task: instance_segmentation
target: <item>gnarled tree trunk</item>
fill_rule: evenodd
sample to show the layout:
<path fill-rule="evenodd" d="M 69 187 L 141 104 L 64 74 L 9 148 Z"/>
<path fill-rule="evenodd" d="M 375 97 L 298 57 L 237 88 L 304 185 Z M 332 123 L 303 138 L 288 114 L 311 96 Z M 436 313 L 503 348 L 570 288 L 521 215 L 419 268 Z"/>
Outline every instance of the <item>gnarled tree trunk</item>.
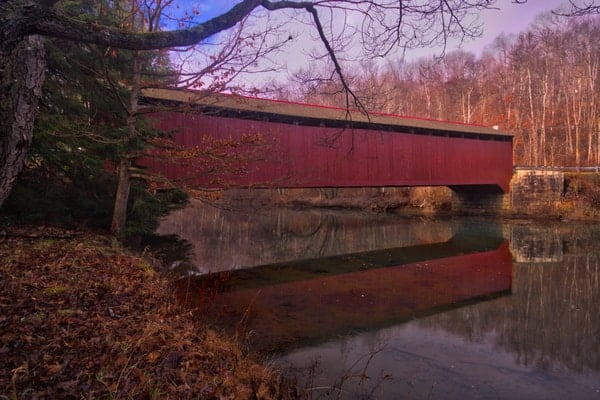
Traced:
<path fill-rule="evenodd" d="M 34 123 L 44 77 L 45 57 L 42 38 L 36 35 L 32 35 L 20 41 L 14 46 L 3 44 L 0 50 L 0 208 L 9 195 L 15 181 L 25 162 L 28 149 L 31 143 Z"/>

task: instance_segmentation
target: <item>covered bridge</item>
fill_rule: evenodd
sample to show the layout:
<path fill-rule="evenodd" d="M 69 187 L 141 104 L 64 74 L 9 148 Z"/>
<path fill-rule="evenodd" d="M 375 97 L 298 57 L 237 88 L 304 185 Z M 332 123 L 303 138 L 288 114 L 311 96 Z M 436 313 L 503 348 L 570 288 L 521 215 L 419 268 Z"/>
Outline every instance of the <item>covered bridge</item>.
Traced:
<path fill-rule="evenodd" d="M 153 127 L 173 132 L 173 138 L 179 145 L 190 148 L 200 148 L 220 143 L 241 143 L 221 151 L 232 155 L 234 165 L 219 171 L 210 171 L 209 160 L 195 164 L 173 163 L 158 159 L 145 159 L 144 164 L 156 172 L 172 179 L 188 180 L 192 186 L 209 188 L 222 187 L 374 187 L 397 186 L 486 186 L 508 191 L 513 169 L 512 150 L 512 135 L 489 127 L 377 113 L 366 114 L 344 108 L 327 107 L 222 94 L 206 94 L 199 92 L 179 90 L 148 89 L 143 92 L 142 104 L 158 106 L 149 116 Z"/>

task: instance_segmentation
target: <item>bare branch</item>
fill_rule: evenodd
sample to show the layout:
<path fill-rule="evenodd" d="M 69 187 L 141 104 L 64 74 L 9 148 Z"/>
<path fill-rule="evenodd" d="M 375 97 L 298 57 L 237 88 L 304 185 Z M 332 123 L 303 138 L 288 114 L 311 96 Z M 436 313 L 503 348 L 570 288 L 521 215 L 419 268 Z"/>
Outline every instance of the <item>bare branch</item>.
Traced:
<path fill-rule="evenodd" d="M 552 11 L 553 14 L 561 16 L 573 17 L 589 15 L 596 14 L 600 14 L 600 5 L 596 4 L 598 0 L 569 0 L 570 9 L 564 11 L 562 8 Z M 515 4 L 526 4 L 529 0 L 511 0 Z"/>
<path fill-rule="evenodd" d="M 346 93 L 346 108 L 349 109 L 351 107 L 350 102 L 351 97 L 356 107 L 367 114 L 366 108 L 362 104 L 359 98 L 357 97 L 348 84 L 343 72 L 337 56 L 328 39 L 325 34 L 324 30 L 317 11 L 313 2 L 298 2 L 284 1 L 272 2 L 268 0 L 263 0 L 262 5 L 269 10 L 274 10 L 286 8 L 304 9 L 311 15 L 320 38 L 327 51 L 330 58 L 334 65 L 335 70 Z"/>
<path fill-rule="evenodd" d="M 173 31 L 141 33 L 141 34 L 100 25 L 81 22 L 62 15 L 54 10 L 39 5 L 34 9 L 38 15 L 33 19 L 28 34 L 39 34 L 76 41 L 134 50 L 147 50 L 195 45 L 218 33 L 231 28 L 241 21 L 255 9 L 261 5 L 261 0 L 244 0 L 233 7 L 227 12 L 191 28 Z"/>
<path fill-rule="evenodd" d="M 596 0 L 586 0 L 579 2 L 580 4 L 574 0 L 569 0 L 570 6 L 570 10 L 564 12 L 559 10 L 553 12 L 554 14 L 564 16 L 574 17 L 578 16 L 582 16 L 596 14 L 600 14 L 600 5 L 596 4 Z"/>

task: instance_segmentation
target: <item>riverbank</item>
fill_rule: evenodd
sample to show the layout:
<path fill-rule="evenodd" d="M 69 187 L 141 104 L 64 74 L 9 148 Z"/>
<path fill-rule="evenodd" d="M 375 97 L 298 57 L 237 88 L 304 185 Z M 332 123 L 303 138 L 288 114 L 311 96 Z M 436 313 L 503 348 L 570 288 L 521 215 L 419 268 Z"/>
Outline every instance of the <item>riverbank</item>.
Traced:
<path fill-rule="evenodd" d="M 31 228 L 13 227 L 4 229 L 0 234 L 0 399 L 51 399 L 94 398 L 128 399 L 132 398 L 159 399 L 217 398 L 254 399 L 297 398 L 296 390 L 284 380 L 278 372 L 258 362 L 254 355 L 244 349 L 242 342 L 212 329 L 175 302 L 169 282 L 153 270 L 148 260 L 123 248 L 118 242 L 108 235 L 46 227 Z"/>
<path fill-rule="evenodd" d="M 280 207 L 289 208 L 327 208 L 353 210 L 362 210 L 381 213 L 396 213 L 409 216 L 488 216 L 506 218 L 546 219 L 588 221 L 600 221 L 600 173 L 592 172 L 569 172 L 562 175 L 559 187 L 551 187 L 547 182 L 539 181 L 530 182 L 523 187 L 512 187 L 511 192 L 505 194 L 497 190 L 461 190 L 457 192 L 445 186 L 431 187 L 342 188 L 303 188 L 281 189 L 234 189 L 223 191 L 217 203 L 220 207 L 243 210 L 248 209 Z"/>

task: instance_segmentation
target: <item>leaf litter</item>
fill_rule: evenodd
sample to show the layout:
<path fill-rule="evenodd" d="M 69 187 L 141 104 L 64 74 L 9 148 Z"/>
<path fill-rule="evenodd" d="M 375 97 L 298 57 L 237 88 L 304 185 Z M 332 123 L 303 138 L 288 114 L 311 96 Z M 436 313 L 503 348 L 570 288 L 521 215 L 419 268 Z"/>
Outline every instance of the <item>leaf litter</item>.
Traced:
<path fill-rule="evenodd" d="M 76 233 L 53 229 L 52 235 L 15 233 L 0 235 L 0 399 L 92 399 L 99 398 L 124 399 L 285 399 L 298 397 L 297 390 L 276 371 L 256 361 L 236 339 L 211 329 L 188 310 L 176 303 L 168 280 L 153 270 L 147 260 L 124 249 L 112 237 L 88 232 Z"/>

